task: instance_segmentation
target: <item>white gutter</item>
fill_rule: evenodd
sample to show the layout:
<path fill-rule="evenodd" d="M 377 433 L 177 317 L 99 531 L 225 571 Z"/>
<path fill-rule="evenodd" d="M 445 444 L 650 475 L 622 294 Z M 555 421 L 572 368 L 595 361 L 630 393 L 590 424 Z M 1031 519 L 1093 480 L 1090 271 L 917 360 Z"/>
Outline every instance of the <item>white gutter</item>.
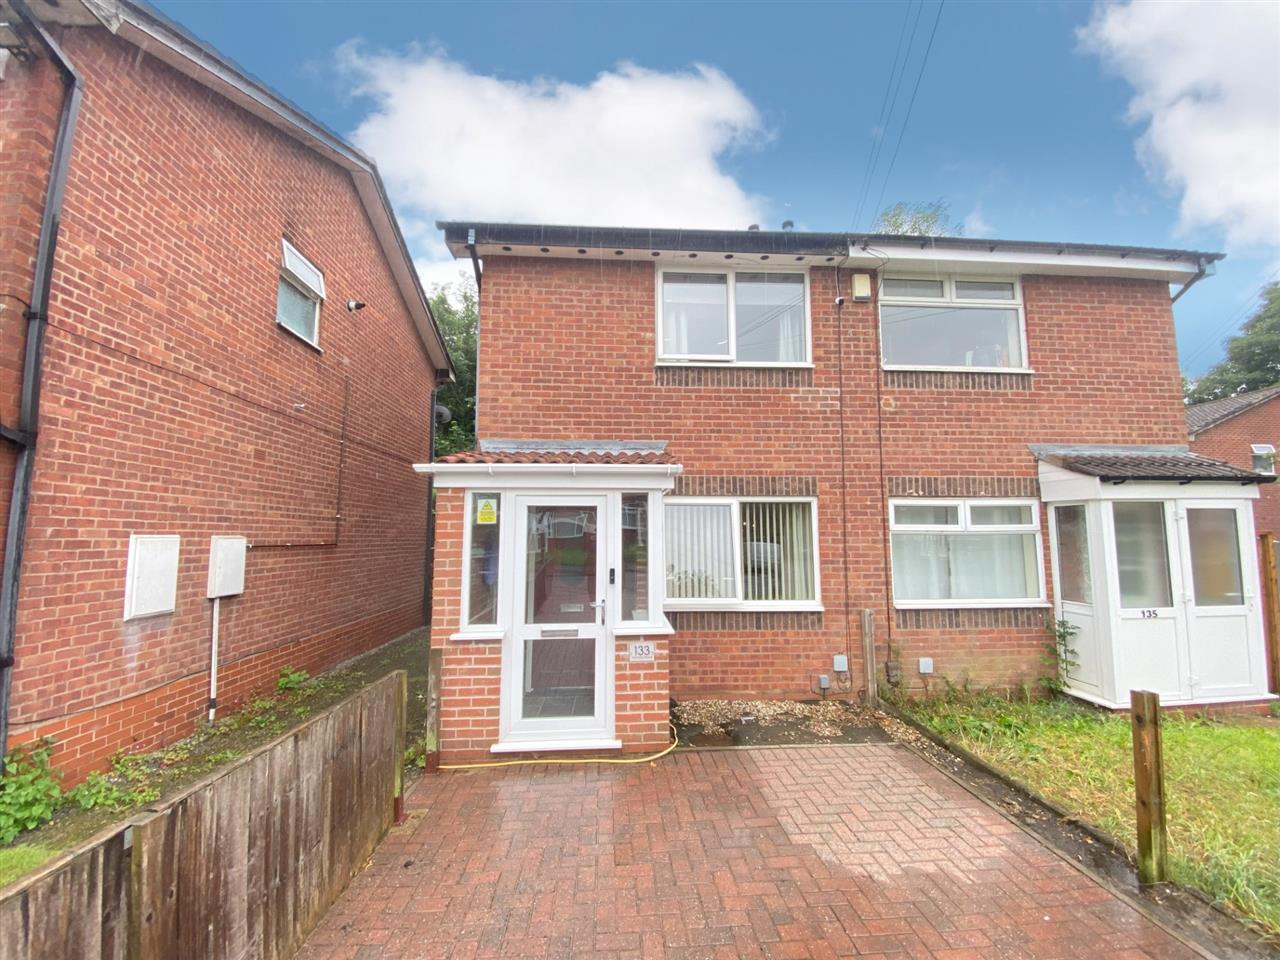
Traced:
<path fill-rule="evenodd" d="M 682 464 L 613 464 L 579 463 L 554 464 L 540 463 L 420 463 L 413 466 L 416 472 L 441 476 L 472 473 L 484 476 L 497 476 L 522 473 L 533 473 L 560 474 L 570 476 L 601 474 L 642 474 L 666 476 L 675 476 L 682 472 Z"/>
<path fill-rule="evenodd" d="M 1075 253 L 1065 247 L 1058 253 L 1001 248 L 994 241 L 990 250 L 960 249 L 922 244 L 900 245 L 880 243 L 866 246 L 850 244 L 848 266 L 873 269 L 890 268 L 906 271 L 931 269 L 942 266 L 956 272 L 978 274 L 1012 270 L 1029 273 L 1080 276 L 1110 276 L 1160 280 L 1172 283 L 1182 283 L 1199 278 L 1204 263 L 1185 259 L 1174 259 L 1148 254 L 1111 255 L 1096 253 Z"/>

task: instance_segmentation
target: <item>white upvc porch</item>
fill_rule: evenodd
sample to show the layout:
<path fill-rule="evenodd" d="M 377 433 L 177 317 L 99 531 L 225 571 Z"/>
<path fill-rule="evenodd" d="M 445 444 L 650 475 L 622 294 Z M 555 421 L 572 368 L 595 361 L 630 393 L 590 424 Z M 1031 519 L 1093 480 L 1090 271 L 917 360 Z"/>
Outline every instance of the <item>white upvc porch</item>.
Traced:
<path fill-rule="evenodd" d="M 1132 689 L 1155 690 L 1168 705 L 1225 703 L 1268 699 L 1261 597 L 1252 503 L 1259 496 L 1256 481 L 1245 479 L 1129 479 L 1070 469 L 1041 458 L 1039 469 L 1042 501 L 1048 504 L 1055 614 L 1078 628 L 1073 643 L 1075 664 L 1066 677 L 1069 694 L 1110 708 L 1127 708 Z"/>

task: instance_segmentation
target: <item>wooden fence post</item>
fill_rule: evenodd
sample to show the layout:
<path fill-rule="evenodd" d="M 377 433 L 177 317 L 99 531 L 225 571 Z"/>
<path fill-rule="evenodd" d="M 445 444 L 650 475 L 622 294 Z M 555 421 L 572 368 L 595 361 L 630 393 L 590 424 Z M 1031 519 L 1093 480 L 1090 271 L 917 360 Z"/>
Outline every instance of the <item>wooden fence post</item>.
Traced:
<path fill-rule="evenodd" d="M 404 800 L 404 770 L 407 747 L 408 671 L 400 670 L 398 674 L 398 689 L 396 695 L 394 725 L 395 732 L 394 739 L 395 760 L 393 794 L 393 818 L 395 823 L 400 824 L 405 821 Z"/>
<path fill-rule="evenodd" d="M 1134 760 L 1139 883 L 1144 884 L 1160 883 L 1167 881 L 1167 843 L 1165 813 L 1160 704 L 1159 695 L 1153 692 L 1133 690 L 1131 694 L 1131 718 Z"/>
<path fill-rule="evenodd" d="M 1276 542 L 1272 534 L 1264 533 L 1259 537 L 1260 567 L 1265 605 L 1265 627 L 1270 693 L 1280 693 L 1280 583 L 1277 578 Z"/>
<path fill-rule="evenodd" d="M 424 771 L 431 773 L 438 772 L 439 763 L 439 750 L 441 677 L 443 657 L 443 648 L 432 647 L 429 652 L 427 687 L 427 736 L 434 744 L 434 748 L 425 758 Z"/>
<path fill-rule="evenodd" d="M 880 705 L 880 699 L 878 695 L 878 675 L 875 654 L 874 629 L 874 615 L 872 610 L 864 608 L 861 612 L 861 624 L 864 674 L 866 687 L 866 702 L 869 707 L 877 709 Z"/>

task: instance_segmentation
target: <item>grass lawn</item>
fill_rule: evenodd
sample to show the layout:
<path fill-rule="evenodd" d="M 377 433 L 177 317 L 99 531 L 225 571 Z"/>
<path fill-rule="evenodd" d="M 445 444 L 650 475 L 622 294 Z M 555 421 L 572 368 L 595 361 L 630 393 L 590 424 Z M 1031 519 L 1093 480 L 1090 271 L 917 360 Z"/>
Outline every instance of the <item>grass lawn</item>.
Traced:
<path fill-rule="evenodd" d="M 1173 881 L 1200 889 L 1260 924 L 1273 934 L 1280 934 L 1280 722 L 1245 717 L 1221 722 L 1167 713 L 1162 723 L 1170 865 Z M 1095 824 L 1134 851 L 1134 794 L 1130 725 L 1127 716 L 1114 716 L 1065 700 L 1025 703 L 996 697 L 916 700 L 903 705 L 908 713 L 944 737 L 964 747 L 1088 822 Z"/>

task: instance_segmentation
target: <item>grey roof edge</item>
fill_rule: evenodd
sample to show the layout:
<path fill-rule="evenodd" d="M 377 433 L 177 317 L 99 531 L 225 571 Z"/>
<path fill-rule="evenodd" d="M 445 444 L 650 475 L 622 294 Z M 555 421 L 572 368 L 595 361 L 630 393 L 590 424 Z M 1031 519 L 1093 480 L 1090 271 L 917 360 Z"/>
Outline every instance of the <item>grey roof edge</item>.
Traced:
<path fill-rule="evenodd" d="M 1113 256 L 1123 259 L 1133 255 L 1204 264 L 1224 259 L 1225 253 L 1181 249 L 1087 243 L 855 233 L 612 227 L 553 224 L 525 224 L 487 221 L 437 220 L 436 226 L 445 233 L 446 244 L 465 245 L 470 230 L 476 231 L 476 243 L 592 247 L 611 247 L 619 249 L 675 249 L 695 251 L 787 252 L 807 254 L 846 254 L 849 247 L 873 247 L 877 244 L 908 245 L 946 250 L 1006 251 Z"/>
<path fill-rule="evenodd" d="M 1145 445 L 1066 444 L 1029 444 L 1028 448 L 1036 459 L 1043 460 L 1053 456 L 1062 456 L 1075 455 L 1079 456 L 1134 455 L 1170 455 L 1191 453 L 1187 444 Z"/>
<path fill-rule="evenodd" d="M 667 441 L 615 440 L 585 440 L 579 441 L 495 438 L 478 440 L 479 451 L 486 453 L 609 454 L 632 454 L 653 455 L 665 453 Z"/>

